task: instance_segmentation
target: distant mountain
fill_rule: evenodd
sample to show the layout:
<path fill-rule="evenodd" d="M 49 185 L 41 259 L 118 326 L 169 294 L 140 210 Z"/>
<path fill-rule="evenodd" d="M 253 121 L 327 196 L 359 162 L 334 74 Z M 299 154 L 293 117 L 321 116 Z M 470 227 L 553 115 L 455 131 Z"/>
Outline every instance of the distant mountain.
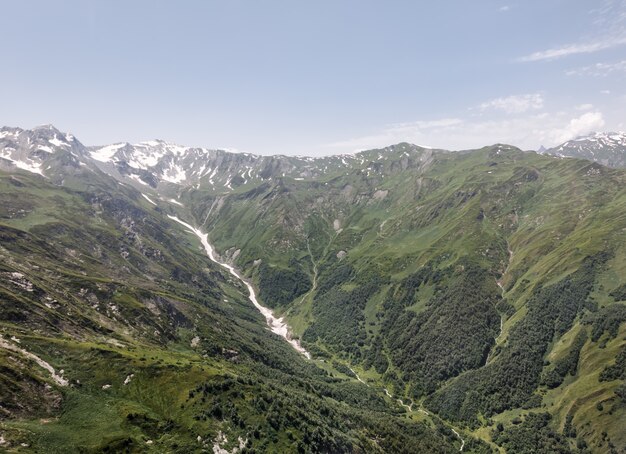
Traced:
<path fill-rule="evenodd" d="M 617 168 L 626 167 L 626 132 L 606 132 L 604 133 L 593 133 L 587 136 L 578 137 L 553 148 L 548 149 L 543 153 L 557 156 L 581 158 L 597 162 L 605 166 Z"/>
<path fill-rule="evenodd" d="M 36 173 L 43 174 L 44 170 L 49 170 L 54 163 L 60 163 L 67 166 L 78 167 L 85 156 L 85 147 L 70 134 L 62 133 L 51 125 L 46 125 L 27 130 L 19 128 L 4 127 L 0 128 L 0 168 L 8 169 L 17 168 Z"/>
<path fill-rule="evenodd" d="M 383 162 L 396 161 L 395 167 L 406 168 L 409 156 L 432 155 L 431 150 L 408 144 L 401 144 L 380 150 L 366 151 L 356 154 L 319 157 L 287 156 L 282 155 L 266 156 L 215 149 L 182 146 L 157 139 L 133 144 L 125 142 L 101 146 L 85 146 L 70 134 L 62 133 L 50 124 L 29 130 L 7 127 L 0 128 L 0 169 L 10 170 L 16 168 L 51 177 L 59 166 L 98 168 L 113 177 L 138 188 L 174 193 L 182 187 L 202 188 L 211 192 L 229 192 L 237 188 L 252 188 L 262 183 L 283 178 L 306 180 L 343 175 L 355 168 L 362 168 L 365 172 L 374 173 L 383 167 Z"/>
<path fill-rule="evenodd" d="M 261 183 L 286 177 L 298 180 L 303 180 L 341 174 L 372 159 L 379 160 L 384 156 L 371 156 L 366 153 L 325 157 L 277 156 L 263 156 L 246 153 L 235 153 L 224 150 L 180 146 L 160 140 L 153 140 L 132 145 L 128 143 L 121 143 L 100 147 L 89 147 L 90 155 L 104 171 L 114 171 L 141 184 L 161 189 L 170 187 L 175 184 L 185 187 L 202 187 L 209 190 L 229 191 L 239 187 L 253 187 Z M 405 152 L 423 149 L 407 144 Z"/>

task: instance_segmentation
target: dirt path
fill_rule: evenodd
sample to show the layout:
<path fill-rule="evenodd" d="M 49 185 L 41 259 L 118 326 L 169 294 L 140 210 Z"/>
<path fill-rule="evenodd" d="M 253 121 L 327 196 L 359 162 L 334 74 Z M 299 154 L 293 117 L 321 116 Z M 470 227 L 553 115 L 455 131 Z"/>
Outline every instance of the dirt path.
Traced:
<path fill-rule="evenodd" d="M 399 399 L 394 398 L 388 390 L 387 388 L 384 388 L 384 391 L 387 396 L 392 399 L 395 399 L 401 406 L 405 408 L 410 412 L 412 412 L 412 404 L 410 405 L 405 404 L 403 400 L 398 398 Z"/>
<path fill-rule="evenodd" d="M 383 388 L 384 391 L 387 397 L 394 400 L 399 403 L 399 404 L 410 412 L 413 412 L 413 402 L 408 406 L 402 399 L 396 398 L 391 394 L 387 388 Z M 461 445 L 459 451 L 461 452 L 464 450 L 465 442 L 459 432 L 455 428 L 451 427 L 450 428 L 452 431 L 461 442 Z M 429 412 L 423 409 L 420 403 L 420 407 L 416 411 L 422 413 L 427 416 L 430 416 Z M 360 378 L 352 368 L 350 369 L 355 375 L 359 381 L 369 386 L 364 382 Z"/>
<path fill-rule="evenodd" d="M 454 428 L 451 428 L 452 432 L 461 440 L 461 446 L 459 450 L 461 452 L 463 451 L 465 443 L 464 439 L 461 436 Z"/>
<path fill-rule="evenodd" d="M 366 382 L 362 380 L 358 374 L 350 367 L 349 368 L 349 369 L 355 376 L 358 381 L 364 384 L 369 387 L 369 386 Z"/>

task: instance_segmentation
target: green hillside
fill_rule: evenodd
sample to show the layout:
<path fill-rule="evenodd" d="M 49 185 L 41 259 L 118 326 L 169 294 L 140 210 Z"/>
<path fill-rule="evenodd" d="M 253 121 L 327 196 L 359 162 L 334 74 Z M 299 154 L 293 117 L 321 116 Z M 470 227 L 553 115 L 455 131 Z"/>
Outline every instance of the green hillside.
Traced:
<path fill-rule="evenodd" d="M 500 145 L 454 153 L 402 144 L 364 152 L 349 158 L 270 160 L 276 167 L 291 166 L 286 177 L 277 172 L 235 183 L 232 188 L 204 184 L 147 186 L 121 174 L 110 177 L 94 166 L 55 167 L 53 179 L 18 171 L 0 175 L 0 443 L 9 452 L 451 452 L 626 452 L 626 172 L 583 160 L 555 158 Z M 222 261 L 234 264 L 255 285 L 260 302 L 284 318 L 313 359 L 308 360 L 266 327 L 265 319 L 249 301 L 243 283 L 207 258 L 197 238 L 167 215 L 180 217 L 205 232 Z M 234 154 L 228 165 L 238 165 Z M 256 165 L 248 155 L 246 165 Z"/>
<path fill-rule="evenodd" d="M 285 314 L 306 347 L 320 357 L 353 365 L 375 385 L 386 385 L 407 402 L 421 402 L 425 409 L 492 444 L 518 451 L 505 435 L 536 413 L 548 413 L 547 428 L 563 436 L 562 448 L 604 452 L 614 445 L 618 451 L 625 448 L 625 401 L 620 397 L 622 378 L 617 372 L 601 374 L 616 359 L 625 338 L 619 332 L 626 320 L 622 292 L 625 281 L 626 199 L 624 172 L 582 160 L 549 158 L 502 145 L 461 153 L 434 152 L 402 143 L 385 149 L 362 153 L 366 160 L 346 174 L 301 181 L 286 178 L 228 195 L 189 189 L 183 195 L 217 247 L 227 257 L 237 250 L 235 263 L 254 278 L 264 297 Z"/>
<path fill-rule="evenodd" d="M 0 175 L 0 274 L 0 328 L 2 348 L 0 352 L 0 429 L 3 450 L 21 452 L 200 452 L 241 447 L 246 452 L 308 452 L 331 451 L 376 452 L 454 452 L 459 441 L 445 425 L 417 422 L 402 416 L 402 409 L 384 398 L 382 392 L 318 367 L 295 352 L 285 341 L 266 330 L 263 318 L 245 297 L 243 286 L 211 263 L 199 250 L 199 243 L 136 192 L 102 175 L 76 176 L 73 188 L 53 186 L 43 178 L 22 173 Z M 36 361 L 47 363 L 53 373 Z"/>

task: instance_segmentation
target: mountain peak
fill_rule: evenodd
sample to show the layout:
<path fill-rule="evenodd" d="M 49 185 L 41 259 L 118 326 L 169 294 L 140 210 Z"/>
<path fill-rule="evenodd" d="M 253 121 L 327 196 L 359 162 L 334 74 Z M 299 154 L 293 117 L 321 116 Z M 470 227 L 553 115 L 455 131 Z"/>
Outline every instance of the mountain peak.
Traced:
<path fill-rule="evenodd" d="M 626 132 L 616 131 L 618 132 L 595 132 L 595 131 L 585 135 L 579 136 L 571 140 L 578 141 L 597 139 L 602 140 L 602 139 L 609 140 L 623 140 L 626 136 Z"/>
<path fill-rule="evenodd" d="M 57 166 L 68 166 L 78 168 L 83 157 L 85 148 L 72 134 L 62 132 L 52 125 L 48 124 L 25 130 L 20 128 L 2 127 L 0 131 L 0 156 L 3 160 L 2 166 L 9 169 L 16 168 L 43 175 L 45 170 L 49 170 Z"/>
<path fill-rule="evenodd" d="M 55 133 L 61 134 L 61 133 L 54 125 L 50 124 L 45 124 L 43 125 L 39 125 L 32 128 L 31 131 L 38 131 L 36 132 L 43 131 L 49 131 Z"/>
<path fill-rule="evenodd" d="M 593 132 L 587 135 L 577 137 L 553 148 L 546 150 L 546 154 L 551 154 L 559 156 L 579 158 L 591 160 L 610 167 L 626 167 L 626 132 Z"/>

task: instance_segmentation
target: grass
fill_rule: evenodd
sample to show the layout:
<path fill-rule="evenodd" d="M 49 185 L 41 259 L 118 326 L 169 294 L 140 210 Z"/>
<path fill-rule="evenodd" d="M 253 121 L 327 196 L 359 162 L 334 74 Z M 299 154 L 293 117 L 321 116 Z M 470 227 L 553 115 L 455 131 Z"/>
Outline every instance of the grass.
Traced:
<path fill-rule="evenodd" d="M 3 426 L 10 433 L 28 434 L 23 442 L 37 446 L 45 446 L 48 452 L 66 452 L 69 446 L 89 450 L 97 450 L 117 440 L 130 438 L 147 441 L 146 432 L 129 425 L 127 415 L 131 413 L 144 414 L 155 421 L 175 420 L 179 425 L 184 421 L 189 427 L 184 431 L 189 431 L 195 424 L 192 417 L 180 408 L 187 398 L 187 390 L 201 382 L 224 372 L 221 368 L 210 367 L 195 354 L 180 355 L 176 351 L 135 348 L 131 351 L 123 349 L 102 349 L 94 343 L 78 344 L 71 342 L 55 342 L 64 353 L 63 360 L 56 363 L 68 369 L 66 375 L 72 383 L 84 383 L 80 386 L 75 385 L 63 391 L 64 399 L 63 411 L 58 418 L 35 419 L 30 421 L 5 422 Z M 127 385 L 123 384 L 124 379 L 131 373 L 135 374 Z M 155 438 L 157 452 L 162 449 Z M 103 389 L 103 385 L 112 385 L 107 389 Z M 141 358 L 150 358 L 145 362 Z M 108 353 L 103 356 L 100 352 Z"/>
<path fill-rule="evenodd" d="M 260 393 L 279 395 L 278 388 L 293 396 L 305 390 L 332 389 L 333 399 L 315 393 L 306 408 L 317 415 L 316 399 L 354 411 L 354 402 L 339 397 L 342 384 L 356 381 L 333 368 L 332 361 L 349 364 L 374 388 L 389 387 L 398 398 L 410 393 L 410 385 L 393 362 L 384 376 L 362 368 L 362 355 L 348 356 L 320 339 L 316 347 L 329 358 L 312 368 L 266 333 L 264 321 L 246 300 L 238 283 L 208 262 L 197 241 L 130 189 L 111 189 L 109 180 L 72 181 L 73 189 L 53 187 L 43 180 L 20 176 L 22 186 L 16 187 L 7 175 L 0 173 L 0 226 L 4 235 L 0 258 L 11 271 L 26 272 L 38 290 L 37 299 L 3 282 L 0 289 L 11 304 L 11 319 L 0 321 L 1 332 L 22 336 L 25 345 L 83 384 L 66 390 L 62 412 L 44 423 L 41 416 L 3 423 L 2 428 L 12 438 L 62 452 L 63 446 L 80 446 L 96 451 L 110 445 L 122 450 L 128 436 L 144 450 L 197 449 L 196 433 L 209 440 L 218 430 L 229 430 L 231 443 L 240 432 L 235 423 L 222 426 L 216 418 L 197 420 L 200 404 L 191 409 L 187 394 L 198 385 L 230 374 L 258 380 L 264 384 L 240 384 L 235 397 L 238 415 L 261 426 L 266 412 L 256 408 Z M 236 264 L 258 284 L 255 261 L 286 268 L 293 260 L 313 279 L 307 241 L 320 273 L 336 268 L 338 250 L 348 251 L 342 263 L 351 265 L 358 275 L 380 275 L 386 282 L 362 305 L 367 340 L 359 353 L 365 354 L 373 337 L 383 334 L 382 302 L 402 281 L 428 263 L 440 271 L 463 272 L 459 265 L 469 260 L 487 271 L 484 284 L 500 295 L 495 282 L 508 263 L 507 243 L 515 253 L 504 280 L 507 300 L 517 311 L 505 321 L 498 343 L 507 343 L 510 329 L 526 317 L 528 300 L 538 287 L 550 285 L 577 269 L 586 256 L 607 249 L 615 254 L 600 275 L 590 297 L 601 306 L 615 303 L 607 293 L 622 283 L 626 270 L 626 178 L 622 171 L 601 169 L 597 175 L 589 162 L 559 160 L 495 146 L 463 154 L 436 154 L 426 166 L 416 151 L 408 168 L 401 166 L 405 145 L 390 150 L 366 152 L 354 167 L 302 181 L 287 178 L 270 182 L 250 181 L 229 194 L 200 189 L 184 191 L 185 219 L 201 224 L 213 208 L 204 228 L 220 253 L 241 248 Z M 598 382 L 597 377 L 624 344 L 625 327 L 604 349 L 589 341 L 582 350 L 578 373 L 553 390 L 540 389 L 542 404 L 531 411 L 549 410 L 559 430 L 570 413 L 579 432 L 600 451 L 604 429 L 615 444 L 625 442 L 620 425 L 626 415 L 613 396 L 619 382 Z M 288 319 L 295 335 L 301 336 L 315 321 L 313 291 L 276 309 Z M 420 315 L 449 282 L 446 276 L 438 284 L 423 285 L 405 310 Z M 485 420 L 472 434 L 491 443 L 490 431 L 498 421 L 507 425 L 530 409 L 515 408 Z M 588 328 L 578 325 L 552 343 L 546 359 L 553 362 L 565 355 L 577 332 Z M 275 432 L 268 451 L 284 448 L 305 435 L 293 427 Z M 414 412 L 408 418 L 435 424 L 436 420 Z M 286 385 L 286 381 L 299 374 L 311 381 Z M 130 412 L 143 415 L 140 423 L 130 424 L 127 417 Z M 195 335 L 203 340 L 196 350 L 188 345 Z M 47 308 L 45 297 L 60 301 L 59 307 Z M 356 280 L 342 284 L 345 290 L 360 285 Z M 341 220 L 341 233 L 333 230 L 334 219 Z M 87 195 L 98 192 L 100 199 L 92 204 Z M 382 189 L 389 191 L 382 200 L 373 195 Z M 171 213 L 180 208 L 172 205 L 159 208 Z M 224 351 L 235 350 L 237 360 L 225 356 Z M 120 314 L 111 313 L 110 302 L 117 304 Z M 134 373 L 131 383 L 123 385 L 124 378 Z M 47 381 L 37 372 L 34 383 Z M 208 409 L 217 404 L 206 395 Z M 124 347 L 105 343 L 113 338 Z M 397 410 L 389 400 L 387 412 Z M 338 382 L 327 383 L 330 373 Z M 165 429 L 170 419 L 177 425 Z"/>
<path fill-rule="evenodd" d="M 544 398 L 544 403 L 555 416 L 556 423 L 561 430 L 568 414 L 573 415 L 576 426 L 580 428 L 587 439 L 597 442 L 601 441 L 603 431 L 607 432 L 617 446 L 623 445 L 626 441 L 623 424 L 626 408 L 618 405 L 613 391 L 619 385 L 619 381 L 607 382 L 599 382 L 599 376 L 603 369 L 612 362 L 620 348 L 626 344 L 626 326 L 622 326 L 617 337 L 607 343 L 606 347 L 601 349 L 589 342 L 585 346 L 582 351 L 577 376 L 566 385 L 547 392 Z M 597 404 L 603 402 L 606 408 L 600 411 L 596 408 Z"/>
<path fill-rule="evenodd" d="M 322 191 L 305 182 L 294 182 L 282 198 L 272 198 L 271 193 L 262 193 L 263 203 L 254 197 L 224 202 L 230 207 L 212 219 L 211 236 L 219 248 L 242 247 L 240 266 L 245 268 L 252 257 L 282 265 L 303 250 L 304 237 L 313 238 L 319 245 L 316 256 L 319 267 L 331 266 L 337 250 L 348 251 L 346 260 L 360 272 L 377 265 L 393 282 L 366 301 L 364 312 L 369 339 L 380 331 L 381 302 L 386 290 L 434 259 L 440 269 L 455 265 L 461 257 L 470 256 L 492 272 L 494 281 L 508 264 L 507 242 L 515 253 L 505 275 L 506 297 L 517 311 L 505 321 L 498 343 L 505 343 L 511 328 L 527 315 L 526 303 L 539 284 L 545 286 L 558 281 L 579 267 L 585 257 L 604 249 L 616 253 L 605 271 L 600 274 L 591 297 L 601 305 L 613 304 L 608 292 L 617 286 L 626 269 L 626 250 L 623 246 L 626 211 L 626 194 L 620 188 L 624 181 L 624 172 L 602 169 L 598 175 L 590 171 L 592 164 L 574 160 L 557 160 L 537 155 L 489 147 L 475 152 L 455 156 L 439 155 L 427 169 L 387 174 L 383 180 L 351 174 L 328 180 Z M 295 331 L 300 334 L 315 321 L 311 314 L 313 299 L 308 295 L 301 304 L 299 299 L 283 310 Z M 553 361 L 564 355 L 577 330 L 573 330 L 554 342 L 547 358 Z M 288 207 L 298 206 L 293 215 L 302 216 L 303 207 L 311 207 L 304 216 L 318 216 L 323 221 L 310 224 L 308 230 L 302 231 L 296 221 L 291 221 Z M 409 310 L 420 314 L 435 292 L 432 286 L 420 290 Z M 583 379 L 568 379 L 562 386 L 548 393 L 546 399 L 555 392 L 588 393 L 580 387 Z M 340 219 L 343 229 L 325 250 L 333 219 Z M 495 416 L 494 420 L 507 423 L 527 410 L 518 409 Z M 383 201 L 374 201 L 370 196 L 379 188 L 390 191 Z M 588 424 L 598 427 L 594 419 L 577 417 L 573 420 L 579 427 Z M 615 348 L 597 354 L 606 360 L 615 356 Z M 359 371 L 362 378 L 381 379 L 370 371 Z M 582 376 L 589 376 L 584 360 L 581 364 Z M 346 198 L 346 185 L 351 185 L 353 195 Z M 563 417 L 558 409 L 557 421 L 560 425 Z M 476 222 L 481 209 L 485 218 Z M 596 345 L 584 348 L 597 351 Z M 597 396 L 589 399 L 592 407 Z"/>

